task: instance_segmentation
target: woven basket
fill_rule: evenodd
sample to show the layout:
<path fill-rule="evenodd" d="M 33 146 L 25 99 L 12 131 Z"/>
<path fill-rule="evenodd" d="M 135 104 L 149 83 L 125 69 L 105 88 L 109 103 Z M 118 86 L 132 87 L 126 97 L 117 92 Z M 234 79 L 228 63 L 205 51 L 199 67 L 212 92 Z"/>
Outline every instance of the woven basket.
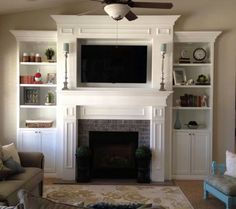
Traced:
<path fill-rule="evenodd" d="M 53 124 L 53 121 L 46 121 L 30 120 L 26 120 L 26 127 L 31 128 L 51 128 Z"/>

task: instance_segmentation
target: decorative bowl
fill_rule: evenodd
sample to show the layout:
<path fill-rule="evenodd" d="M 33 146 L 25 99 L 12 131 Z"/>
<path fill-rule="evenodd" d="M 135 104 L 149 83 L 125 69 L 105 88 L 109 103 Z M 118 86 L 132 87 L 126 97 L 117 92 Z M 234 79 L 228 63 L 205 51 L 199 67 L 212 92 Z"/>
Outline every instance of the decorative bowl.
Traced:
<path fill-rule="evenodd" d="M 196 129 L 200 126 L 196 125 L 193 125 L 187 124 L 187 127 L 190 129 Z"/>
<path fill-rule="evenodd" d="M 197 122 L 195 121 L 190 121 L 188 122 L 190 123 L 186 124 L 189 129 L 197 129 L 199 126 Z"/>

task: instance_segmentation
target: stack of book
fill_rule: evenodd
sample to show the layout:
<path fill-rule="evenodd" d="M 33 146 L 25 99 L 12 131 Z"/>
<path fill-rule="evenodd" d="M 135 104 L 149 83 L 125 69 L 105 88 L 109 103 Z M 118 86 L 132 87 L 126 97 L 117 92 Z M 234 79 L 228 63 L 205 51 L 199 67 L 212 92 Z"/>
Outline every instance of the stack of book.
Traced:
<path fill-rule="evenodd" d="M 189 94 L 185 94 L 184 96 L 180 96 L 180 105 L 183 107 L 201 107 L 205 106 L 205 103 L 203 103 L 203 100 L 205 96 L 197 96 Z"/>
<path fill-rule="evenodd" d="M 186 58 L 180 57 L 179 59 L 179 63 L 190 63 L 190 58 Z"/>

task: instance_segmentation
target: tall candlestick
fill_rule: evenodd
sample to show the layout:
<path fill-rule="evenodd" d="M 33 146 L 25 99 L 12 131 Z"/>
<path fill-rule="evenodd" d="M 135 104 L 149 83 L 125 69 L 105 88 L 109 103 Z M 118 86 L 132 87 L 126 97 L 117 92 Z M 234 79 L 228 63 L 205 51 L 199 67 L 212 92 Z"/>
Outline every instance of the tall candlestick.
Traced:
<path fill-rule="evenodd" d="M 166 43 L 162 43 L 164 44 L 161 44 L 161 51 L 162 53 L 166 53 L 166 49 L 167 47 Z"/>
<path fill-rule="evenodd" d="M 162 43 L 164 44 L 161 44 L 161 52 L 162 58 L 161 73 L 161 78 L 160 89 L 158 90 L 162 91 L 166 91 L 165 87 L 164 84 L 165 86 L 164 79 L 164 62 L 166 50 L 167 46 L 166 43 Z"/>
<path fill-rule="evenodd" d="M 63 82 L 64 86 L 62 89 L 63 90 L 68 90 L 69 89 L 68 86 L 67 78 L 68 80 L 67 73 L 67 59 L 69 52 L 69 43 L 64 43 L 63 45 L 63 49 L 65 56 L 65 81 Z"/>
<path fill-rule="evenodd" d="M 63 51 L 69 53 L 69 43 L 64 43 L 63 46 Z"/>

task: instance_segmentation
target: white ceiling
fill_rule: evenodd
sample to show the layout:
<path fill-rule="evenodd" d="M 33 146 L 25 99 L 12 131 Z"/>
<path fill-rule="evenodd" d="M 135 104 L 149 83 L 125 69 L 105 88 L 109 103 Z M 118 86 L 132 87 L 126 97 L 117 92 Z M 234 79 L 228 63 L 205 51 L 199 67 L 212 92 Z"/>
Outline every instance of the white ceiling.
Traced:
<path fill-rule="evenodd" d="M 76 2 L 80 2 L 81 0 L 0 0 L 0 15 L 14 13 L 27 11 L 39 9 L 43 9 L 56 7 L 64 4 Z M 82 0 L 83 1 L 85 0 Z"/>
<path fill-rule="evenodd" d="M 28 11 L 44 9 L 57 8 L 55 7 L 65 6 L 65 7 L 72 3 L 76 3 L 74 7 L 72 6 L 75 10 L 80 11 L 82 10 L 82 14 L 91 14 L 99 12 L 99 11 L 104 13 L 102 9 L 102 4 L 98 2 L 102 0 L 0 0 L 0 15 L 9 14 Z M 167 2 L 180 1 L 178 0 L 135 0 L 133 1 L 150 2 Z M 186 1 L 188 2 L 190 0 L 180 0 L 182 1 Z M 190 3 L 194 5 L 194 1 Z M 162 10 L 166 12 L 168 10 Z"/>

